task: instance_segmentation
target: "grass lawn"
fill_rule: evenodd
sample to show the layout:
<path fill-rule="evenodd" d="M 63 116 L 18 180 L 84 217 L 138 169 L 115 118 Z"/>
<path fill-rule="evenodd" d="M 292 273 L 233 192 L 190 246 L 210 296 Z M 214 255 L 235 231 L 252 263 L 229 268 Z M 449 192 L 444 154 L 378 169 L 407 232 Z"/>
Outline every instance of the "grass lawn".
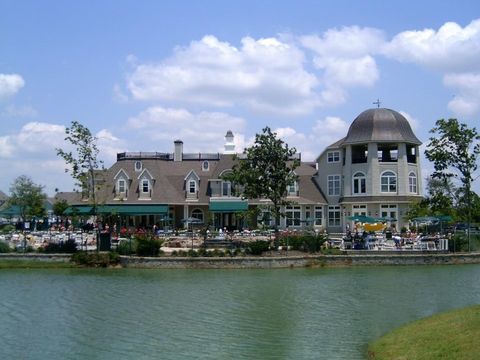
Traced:
<path fill-rule="evenodd" d="M 480 305 L 439 314 L 410 323 L 387 334 L 369 345 L 368 350 L 368 359 L 380 360 L 384 359 L 393 360 L 411 360 L 420 359 L 425 360 L 434 359 L 471 360 L 480 358 L 480 343 L 478 339 L 480 335 Z"/>

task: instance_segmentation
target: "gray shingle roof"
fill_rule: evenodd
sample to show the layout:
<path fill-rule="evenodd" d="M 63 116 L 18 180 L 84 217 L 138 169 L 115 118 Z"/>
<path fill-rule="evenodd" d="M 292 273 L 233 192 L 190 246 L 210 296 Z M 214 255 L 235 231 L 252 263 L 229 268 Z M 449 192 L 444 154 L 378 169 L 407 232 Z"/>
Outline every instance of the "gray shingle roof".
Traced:
<path fill-rule="evenodd" d="M 402 115 L 394 110 L 382 108 L 374 108 L 365 111 L 358 115 L 351 125 L 342 145 L 373 142 L 401 142 L 420 145 L 421 141 L 414 134 L 407 119 Z"/>

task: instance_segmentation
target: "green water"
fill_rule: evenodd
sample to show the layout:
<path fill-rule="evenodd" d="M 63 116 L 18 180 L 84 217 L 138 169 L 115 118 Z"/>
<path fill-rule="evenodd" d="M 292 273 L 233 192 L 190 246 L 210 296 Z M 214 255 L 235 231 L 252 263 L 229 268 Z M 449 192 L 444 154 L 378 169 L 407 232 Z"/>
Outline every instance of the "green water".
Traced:
<path fill-rule="evenodd" d="M 363 359 L 367 343 L 395 327 L 416 319 L 449 309 L 480 303 L 480 265 L 462 266 L 376 267 L 329 269 L 231 270 L 142 270 L 126 269 L 102 270 L 0 270 L 0 359 Z"/>

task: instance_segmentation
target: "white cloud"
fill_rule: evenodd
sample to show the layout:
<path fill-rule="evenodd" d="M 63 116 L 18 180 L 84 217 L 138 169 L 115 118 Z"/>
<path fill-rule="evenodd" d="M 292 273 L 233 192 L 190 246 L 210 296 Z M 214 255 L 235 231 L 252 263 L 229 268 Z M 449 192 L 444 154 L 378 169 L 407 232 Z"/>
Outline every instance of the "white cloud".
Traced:
<path fill-rule="evenodd" d="M 449 109 L 455 113 L 464 116 L 469 116 L 478 113 L 480 109 L 480 73 L 463 73 L 461 74 L 448 74 L 444 76 L 444 84 L 449 87 L 456 89 L 457 93 L 453 100 L 450 101 L 448 105 Z"/>
<path fill-rule="evenodd" d="M 184 151 L 223 151 L 224 141 L 224 136 L 228 130 L 232 130 L 235 136 L 238 152 L 243 149 L 243 134 L 245 130 L 246 123 L 244 119 L 219 112 L 208 112 L 192 113 L 184 109 L 172 108 L 165 108 L 158 106 L 154 106 L 147 109 L 135 117 L 129 119 L 127 127 L 134 130 L 137 135 L 143 139 L 143 147 L 148 140 L 152 147 L 156 149 L 168 146 L 174 147 L 169 143 L 176 139 L 181 139 L 184 143 Z"/>
<path fill-rule="evenodd" d="M 203 104 L 220 107 L 242 106 L 254 111 L 287 115 L 309 113 L 318 103 L 318 97 L 314 90 L 318 83 L 316 76 L 304 69 L 304 53 L 292 43 L 283 42 L 275 38 L 265 38 L 256 40 L 248 36 L 241 40 L 241 47 L 237 48 L 229 43 L 220 41 L 215 36 L 205 36 L 199 41 L 193 41 L 188 47 L 177 47 L 172 57 L 157 64 L 144 64 L 136 66 L 133 72 L 128 78 L 127 86 L 133 97 L 138 100 L 157 100 Z"/>
<path fill-rule="evenodd" d="M 347 89 L 354 87 L 372 87 L 379 78 L 379 71 L 373 55 L 380 51 L 385 42 L 383 32 L 376 29 L 353 26 L 340 29 L 331 29 L 325 32 L 322 36 L 316 35 L 303 36 L 299 38 L 304 47 L 313 51 L 315 55 L 313 62 L 316 67 L 324 72 L 321 77 L 322 85 L 326 88 L 321 92 L 323 105 L 337 105 L 347 101 Z"/>
<path fill-rule="evenodd" d="M 4 74 L 0 73 L 0 99 L 8 97 L 14 95 L 25 85 L 25 81 L 20 75 L 16 74 Z"/>
<path fill-rule="evenodd" d="M 480 58 L 480 18 L 463 27 L 453 22 L 448 22 L 441 26 L 438 30 L 430 29 L 406 31 L 398 34 L 384 47 L 384 54 L 388 57 L 401 61 L 414 63 L 439 72 L 443 74 L 443 82 L 445 86 L 454 88 L 457 92 L 453 100 L 448 103 L 448 109 L 461 116 L 468 116 L 476 114 L 480 111 Z"/>
<path fill-rule="evenodd" d="M 397 34 L 385 48 L 384 53 L 388 56 L 397 60 L 416 63 L 434 69 L 444 72 L 463 72 L 478 71 L 480 68 L 480 63 L 478 60 L 480 57 L 480 20 L 475 20 L 463 28 L 459 25 L 453 22 L 447 22 L 437 30 L 430 29 L 407 31 Z"/>

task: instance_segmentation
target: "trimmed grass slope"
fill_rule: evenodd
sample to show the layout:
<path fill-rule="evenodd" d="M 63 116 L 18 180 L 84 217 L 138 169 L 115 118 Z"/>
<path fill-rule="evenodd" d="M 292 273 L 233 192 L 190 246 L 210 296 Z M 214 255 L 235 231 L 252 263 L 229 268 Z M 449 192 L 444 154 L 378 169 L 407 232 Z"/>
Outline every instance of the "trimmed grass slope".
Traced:
<path fill-rule="evenodd" d="M 368 350 L 368 359 L 383 360 L 413 360 L 420 359 L 424 360 L 437 359 L 467 360 L 480 359 L 480 343 L 478 339 L 480 335 L 480 305 L 439 314 L 419 320 L 392 331 L 369 345 Z"/>

